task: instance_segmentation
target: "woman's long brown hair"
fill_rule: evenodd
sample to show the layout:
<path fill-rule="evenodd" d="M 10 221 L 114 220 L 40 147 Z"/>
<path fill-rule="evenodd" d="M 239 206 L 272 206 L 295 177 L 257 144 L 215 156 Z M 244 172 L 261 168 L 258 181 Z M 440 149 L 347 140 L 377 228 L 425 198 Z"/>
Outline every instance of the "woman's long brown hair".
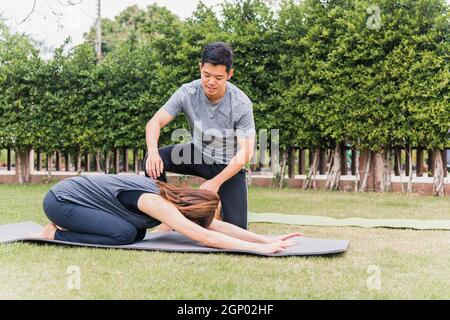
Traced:
<path fill-rule="evenodd" d="M 167 200 L 175 205 L 178 210 L 187 218 L 205 228 L 209 227 L 213 220 L 220 203 L 220 198 L 216 193 L 206 190 L 202 190 L 168 184 L 157 180 L 157 185 L 160 191 L 160 195 Z"/>

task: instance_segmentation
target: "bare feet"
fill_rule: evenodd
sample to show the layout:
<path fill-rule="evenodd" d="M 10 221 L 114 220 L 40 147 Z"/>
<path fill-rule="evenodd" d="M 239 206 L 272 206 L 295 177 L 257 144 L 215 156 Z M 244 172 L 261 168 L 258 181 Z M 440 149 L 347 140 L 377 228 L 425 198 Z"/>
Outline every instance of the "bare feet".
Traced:
<path fill-rule="evenodd" d="M 68 230 L 61 227 L 57 225 L 55 225 L 58 230 L 63 231 L 68 231 Z"/>
<path fill-rule="evenodd" d="M 29 238 L 33 238 L 50 240 L 54 240 L 55 233 L 58 229 L 55 224 L 51 223 L 52 224 L 48 224 L 41 232 L 30 235 Z"/>

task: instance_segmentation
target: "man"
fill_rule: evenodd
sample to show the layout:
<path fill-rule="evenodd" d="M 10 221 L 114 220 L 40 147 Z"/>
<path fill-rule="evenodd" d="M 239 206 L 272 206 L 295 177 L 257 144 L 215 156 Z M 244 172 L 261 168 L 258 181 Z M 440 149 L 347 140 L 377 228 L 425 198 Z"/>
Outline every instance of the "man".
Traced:
<path fill-rule="evenodd" d="M 207 179 L 199 188 L 219 193 L 222 205 L 221 214 L 223 220 L 247 230 L 247 190 L 245 172 L 245 164 L 249 162 L 253 155 L 256 135 L 251 101 L 242 91 L 228 81 L 233 75 L 233 54 L 231 48 L 223 42 L 216 42 L 208 45 L 204 48 L 200 65 L 201 79 L 182 85 L 159 111 L 153 117 L 146 126 L 146 139 L 148 152 L 144 160 L 146 176 L 166 181 L 165 172 L 170 172 L 197 176 Z M 179 112 L 184 112 L 189 123 L 192 142 L 187 144 L 169 146 L 158 150 L 158 141 L 161 129 L 169 123 Z"/>

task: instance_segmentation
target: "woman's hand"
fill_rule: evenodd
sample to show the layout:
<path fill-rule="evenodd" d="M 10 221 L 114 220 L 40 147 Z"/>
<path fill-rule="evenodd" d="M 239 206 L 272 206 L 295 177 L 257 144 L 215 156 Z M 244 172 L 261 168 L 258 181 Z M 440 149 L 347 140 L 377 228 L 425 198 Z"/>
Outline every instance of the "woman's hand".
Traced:
<path fill-rule="evenodd" d="M 295 242 L 291 241 L 286 241 L 278 240 L 277 242 L 271 243 L 260 244 L 256 245 L 254 251 L 261 253 L 267 254 L 271 254 L 286 251 L 287 248 L 296 244 Z"/>
<path fill-rule="evenodd" d="M 280 241 L 284 241 L 294 237 L 298 237 L 303 236 L 303 234 L 299 232 L 295 232 L 297 233 L 291 233 L 282 235 L 275 237 L 265 237 L 265 239 L 264 243 L 277 243 Z"/>

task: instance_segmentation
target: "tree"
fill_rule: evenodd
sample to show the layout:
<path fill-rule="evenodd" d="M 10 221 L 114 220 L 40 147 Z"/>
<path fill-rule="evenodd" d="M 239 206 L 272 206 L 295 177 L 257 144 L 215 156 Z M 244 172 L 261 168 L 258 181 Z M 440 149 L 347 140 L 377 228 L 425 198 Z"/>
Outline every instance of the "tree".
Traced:
<path fill-rule="evenodd" d="M 3 147 L 14 148 L 16 156 L 16 178 L 19 183 L 30 183 L 29 161 L 31 150 L 36 141 L 36 134 L 40 129 L 35 121 L 37 113 L 39 78 L 39 70 L 43 63 L 28 37 L 22 35 L 10 33 L 6 27 L 2 26 L 1 30 L 0 57 L 0 86 L 1 90 L 0 99 L 0 140 Z"/>

